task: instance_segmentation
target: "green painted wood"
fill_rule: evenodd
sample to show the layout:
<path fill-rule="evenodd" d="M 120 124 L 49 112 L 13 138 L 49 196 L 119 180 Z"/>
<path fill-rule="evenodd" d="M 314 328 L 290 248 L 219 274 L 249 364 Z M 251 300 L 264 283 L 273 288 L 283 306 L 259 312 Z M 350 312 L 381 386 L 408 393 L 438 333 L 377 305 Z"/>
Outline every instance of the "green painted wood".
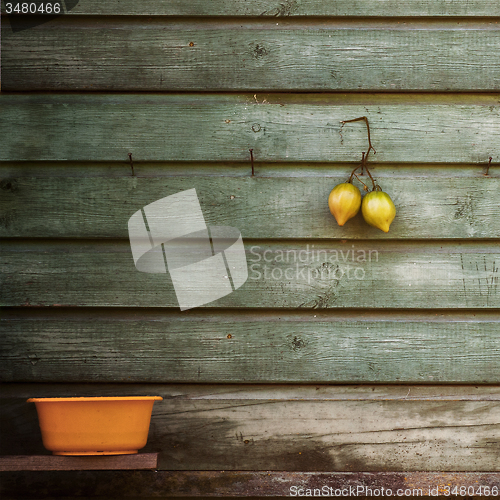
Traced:
<path fill-rule="evenodd" d="M 44 317 L 23 317 L 22 310 L 0 321 L 0 376 L 3 382 L 137 382 L 242 383 L 281 383 L 285 382 L 324 383 L 498 383 L 500 379 L 498 332 L 500 328 L 500 317 L 497 313 L 486 315 L 477 311 L 455 314 L 430 311 L 416 315 L 408 312 L 377 314 L 358 313 L 340 314 L 318 311 L 288 314 L 284 311 L 239 313 L 233 310 L 225 314 L 178 313 L 174 314 L 83 311 L 75 315 Z"/>
<path fill-rule="evenodd" d="M 252 389 L 236 397 L 198 399 L 170 397 L 154 405 L 148 443 L 143 452 L 159 451 L 159 470 L 186 470 L 347 471 L 499 471 L 500 405 L 499 401 L 425 401 L 393 399 L 331 401 L 318 396 L 311 400 L 287 400 L 267 388 L 269 399 L 253 399 Z M 2 446 L 14 451 L 28 447 L 43 453 L 36 414 L 33 407 L 22 397 L 2 399 L 1 412 L 2 420 L 9 423 L 9 431 Z M 155 394 L 172 393 L 160 385 L 155 387 Z M 32 387 L 37 394 L 45 392 L 42 384 Z M 68 385 L 60 384 L 61 391 L 68 391 Z M 433 391 L 436 395 L 440 388 L 434 387 Z M 308 393 L 316 392 L 313 385 Z"/>
<path fill-rule="evenodd" d="M 481 94 L 452 96 L 425 94 L 394 95 L 288 94 L 166 94 L 20 94 L 0 95 L 0 134 L 2 138 L 0 161 L 74 160 L 79 161 L 118 161 L 128 163 L 128 152 L 137 161 L 187 161 L 245 161 L 249 167 L 249 149 L 253 148 L 255 161 L 314 161 L 357 162 L 367 147 L 366 129 L 363 123 L 346 124 L 341 131 L 341 121 L 366 115 L 370 121 L 377 162 L 486 163 L 490 155 L 498 163 L 496 151 L 500 150 L 500 110 L 498 96 Z"/>
<path fill-rule="evenodd" d="M 2 40 L 2 90 L 7 91 L 60 90 L 99 91 L 349 91 L 498 91 L 500 75 L 496 55 L 500 42 L 500 25 L 493 19 L 482 21 L 449 18 L 445 21 L 384 20 L 338 21 L 330 20 L 276 19 L 214 21 L 210 19 L 185 21 L 166 18 L 84 18 L 61 16 L 51 23 L 14 33 L 5 26 Z"/>
<path fill-rule="evenodd" d="M 407 0 L 403 2 L 396 0 L 379 0 L 375 2 L 368 0 L 360 0 L 349 2 L 334 0 L 327 2 L 320 0 L 282 0 L 278 1 L 256 0 L 249 2 L 245 0 L 212 0 L 208 3 L 204 0 L 144 0 L 137 2 L 130 0 L 108 0 L 104 3 L 97 0 L 80 0 L 77 6 L 69 11 L 70 15 L 120 15 L 150 16 L 159 15 L 182 16 L 268 16 L 272 17 L 295 16 L 452 16 L 500 16 L 500 7 L 496 0 L 434 0 Z"/>
<path fill-rule="evenodd" d="M 7 170 L 0 180 L 0 236 L 22 238 L 128 238 L 128 219 L 138 210 L 154 201 L 184 190 L 195 188 L 207 223 L 211 226 L 226 225 L 237 227 L 245 238 L 260 239 L 277 238 L 350 240 L 442 238 L 465 239 L 500 238 L 500 206 L 494 202 L 500 190 L 500 174 L 497 167 L 490 168 L 491 175 L 484 177 L 484 165 L 461 169 L 434 165 L 427 168 L 377 166 L 371 171 L 396 205 L 397 215 L 388 234 L 366 224 L 361 213 L 342 227 L 338 226 L 327 205 L 328 195 L 335 185 L 347 181 L 353 165 L 310 165 L 306 167 L 268 169 L 257 166 L 257 176 L 251 177 L 250 165 L 242 164 L 228 168 L 205 166 L 166 166 L 151 173 L 139 163 L 134 166 L 135 178 L 127 163 L 113 168 L 114 174 L 106 171 L 94 176 L 86 176 L 93 164 L 81 164 L 75 172 L 66 174 L 66 166 L 48 168 L 48 174 L 39 166 L 32 170 L 22 165 Z M 371 186 L 367 174 L 359 177 Z M 361 189 L 363 184 L 355 182 Z"/>
<path fill-rule="evenodd" d="M 498 90 L 498 4 L 486 1 L 335 2 L 304 1 L 268 2 L 150 2 L 111 1 L 103 5 L 86 0 L 67 16 L 15 39 L 3 30 L 3 90 L 252 90 L 249 94 L 162 95 L 44 94 L 0 96 L 1 172 L 0 235 L 12 238 L 70 238 L 62 241 L 11 241 L 3 250 L 2 304 L 18 306 L 73 306 L 3 309 L 0 324 L 0 380 L 35 382 L 30 386 L 9 385 L 9 398 L 1 408 L 2 450 L 43 453 L 35 411 L 25 401 L 23 391 L 157 391 L 169 397 L 154 413 L 148 450 L 160 452 L 162 470 L 406 470 L 497 471 L 500 431 L 498 385 L 460 388 L 404 385 L 357 387 L 268 385 L 279 383 L 438 383 L 499 384 L 498 208 L 498 95 L 456 95 L 254 94 L 254 90 Z M 243 232 L 253 269 L 243 289 L 199 311 L 179 313 L 169 276 L 142 275 L 133 268 L 126 232 L 127 216 L 151 201 L 195 185 L 209 224 L 233 224 Z M 361 123 L 340 128 L 339 120 L 369 115 L 378 164 L 374 172 L 396 201 L 399 214 L 388 236 L 366 227 L 358 217 L 344 230 L 336 226 L 323 203 L 333 183 L 337 184 L 366 148 L 366 133 Z M 136 476 L 125 493 L 169 491 L 170 477 Z M 483 19 L 369 19 L 365 16 L 491 16 Z M 340 253 L 355 248 L 377 256 L 352 266 Z M 297 251 L 293 265 L 277 260 L 283 249 Z M 249 178 L 249 148 L 257 157 L 257 178 Z M 51 484 L 37 478 L 25 481 L 27 492 Z M 133 152 L 137 177 L 132 179 L 126 157 Z M 495 159 L 488 179 L 482 175 L 489 156 Z M 312 252 L 312 247 L 336 256 L 333 262 Z M 235 382 L 267 383 L 262 386 L 225 386 Z M 150 16 L 197 16 L 190 19 L 170 18 L 145 19 Z M 201 477 L 190 483 L 202 487 L 212 480 Z M 64 486 L 49 491 L 72 496 Z M 235 16 L 262 16 L 268 19 L 240 19 Z M 108 238 L 108 242 L 91 242 L 87 238 Z M 40 381 L 59 383 L 48 389 Z M 184 385 L 165 388 L 165 381 Z"/>
<path fill-rule="evenodd" d="M 333 308 L 476 308 L 487 309 L 500 307 L 498 280 L 499 246 L 497 241 L 478 243 L 415 242 L 410 245 L 403 242 L 355 242 L 342 240 L 334 245 L 328 242 L 278 243 L 258 241 L 246 242 L 246 254 L 249 272 L 247 282 L 234 292 L 203 307 L 212 308 L 236 307 L 251 308 L 303 308 L 310 309 Z M 42 243 L 3 243 L 2 248 L 2 304 L 10 306 L 67 306 L 169 307 L 178 308 L 178 303 L 169 274 L 149 274 L 136 271 L 128 241 L 112 242 L 62 242 Z M 196 276 L 185 276 L 185 286 L 198 290 L 201 285 Z"/>

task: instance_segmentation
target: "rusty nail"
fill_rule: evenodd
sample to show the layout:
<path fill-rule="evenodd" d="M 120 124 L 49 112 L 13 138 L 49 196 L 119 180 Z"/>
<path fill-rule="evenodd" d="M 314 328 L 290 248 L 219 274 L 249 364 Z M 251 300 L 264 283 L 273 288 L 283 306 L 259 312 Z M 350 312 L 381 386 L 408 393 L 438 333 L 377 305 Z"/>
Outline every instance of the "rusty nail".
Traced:
<path fill-rule="evenodd" d="M 252 174 L 250 175 L 254 176 L 254 164 L 253 149 L 248 150 L 250 151 L 251 162 Z"/>
<path fill-rule="evenodd" d="M 486 177 L 489 173 L 489 170 L 491 165 L 492 159 L 492 157 L 489 157 L 489 161 L 487 166 L 486 171 L 484 174 Z"/>
<path fill-rule="evenodd" d="M 132 157 L 132 153 L 128 153 L 130 164 L 132 172 L 132 176 L 135 176 L 133 162 Z"/>

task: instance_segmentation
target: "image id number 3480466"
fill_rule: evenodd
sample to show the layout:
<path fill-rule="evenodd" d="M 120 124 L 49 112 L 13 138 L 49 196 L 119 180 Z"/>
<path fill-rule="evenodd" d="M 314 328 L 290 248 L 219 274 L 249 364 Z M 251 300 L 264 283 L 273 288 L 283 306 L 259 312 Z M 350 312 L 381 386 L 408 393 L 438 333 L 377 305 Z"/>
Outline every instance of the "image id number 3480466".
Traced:
<path fill-rule="evenodd" d="M 499 494 L 499 489 L 497 485 L 491 486 L 459 486 L 445 485 L 439 489 L 439 487 L 429 490 L 429 496 L 437 496 L 438 492 L 441 492 L 442 495 L 446 497 L 465 497 L 463 496 L 478 497 L 483 496 L 487 497 L 492 496 L 497 497 Z M 436 492 L 436 495 L 433 494 Z"/>
<path fill-rule="evenodd" d="M 61 3 L 57 2 L 15 2 L 17 3 L 9 2 L 5 2 L 5 14 L 58 14 L 62 13 L 62 8 Z"/>

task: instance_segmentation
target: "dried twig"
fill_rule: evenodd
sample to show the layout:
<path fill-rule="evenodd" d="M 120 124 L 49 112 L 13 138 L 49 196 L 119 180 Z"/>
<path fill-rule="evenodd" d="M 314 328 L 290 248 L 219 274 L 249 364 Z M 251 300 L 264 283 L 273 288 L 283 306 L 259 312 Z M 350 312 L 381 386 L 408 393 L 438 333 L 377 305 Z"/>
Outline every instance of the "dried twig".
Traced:
<path fill-rule="evenodd" d="M 348 181 L 349 183 L 352 182 L 352 178 L 355 176 L 359 181 L 359 177 L 355 173 L 360 167 L 362 174 L 365 168 L 369 176 L 373 186 L 372 190 L 380 190 L 380 188 L 375 182 L 367 166 L 368 157 L 371 151 L 376 155 L 376 151 L 373 146 L 371 142 L 370 129 L 368 119 L 366 116 L 355 118 L 356 119 L 346 120 L 341 122 L 342 124 L 359 121 L 364 121 L 366 125 L 367 129 L 368 141 L 368 149 L 366 153 L 364 151 L 362 154 L 362 160 L 360 164 L 352 171 Z"/>

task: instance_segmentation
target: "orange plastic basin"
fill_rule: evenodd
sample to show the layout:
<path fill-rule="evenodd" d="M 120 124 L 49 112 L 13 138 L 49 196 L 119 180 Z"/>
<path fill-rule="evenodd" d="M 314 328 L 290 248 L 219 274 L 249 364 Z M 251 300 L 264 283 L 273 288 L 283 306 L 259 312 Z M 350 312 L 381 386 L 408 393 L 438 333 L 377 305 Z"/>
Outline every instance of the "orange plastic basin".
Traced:
<path fill-rule="evenodd" d="M 30 398 L 27 402 L 35 402 L 44 446 L 55 455 L 108 455 L 133 454 L 146 445 L 154 401 L 159 401 L 164 398 L 157 396 L 139 396 L 135 397 L 80 397 L 58 398 Z"/>

